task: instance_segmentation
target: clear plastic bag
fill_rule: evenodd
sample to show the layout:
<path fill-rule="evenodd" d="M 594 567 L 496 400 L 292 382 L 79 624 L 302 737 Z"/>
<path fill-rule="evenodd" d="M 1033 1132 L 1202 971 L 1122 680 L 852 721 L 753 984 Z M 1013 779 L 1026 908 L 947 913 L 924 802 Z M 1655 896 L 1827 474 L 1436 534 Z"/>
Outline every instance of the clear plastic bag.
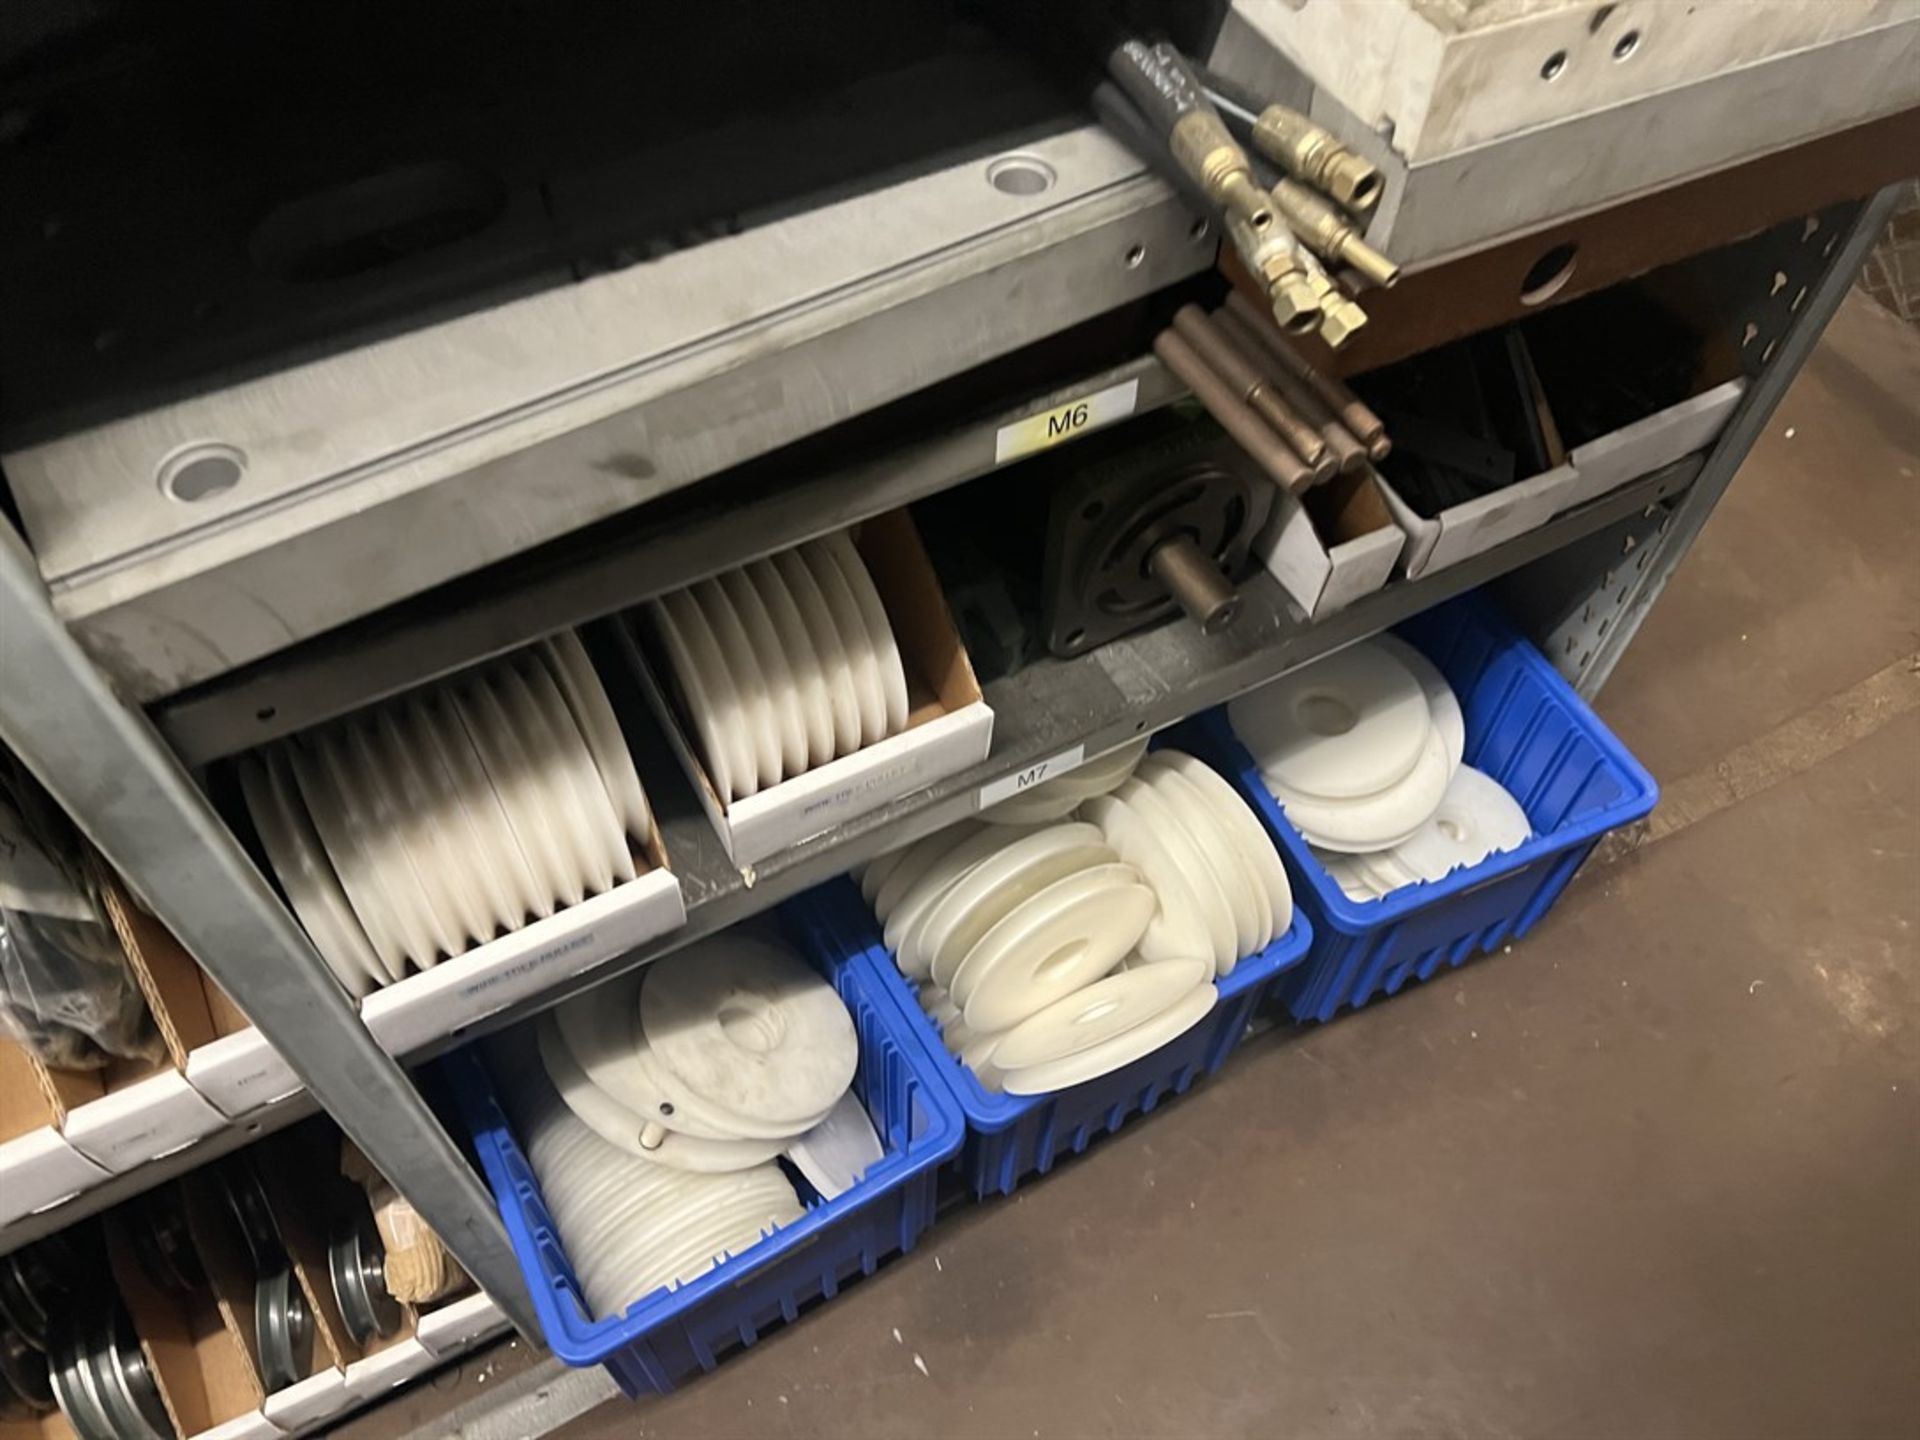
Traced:
<path fill-rule="evenodd" d="M 53 1070 L 101 1069 L 115 1057 L 157 1060 L 165 1053 L 147 1005 L 87 872 L 85 843 L 51 799 L 23 772 L 10 763 L 0 767 L 0 1027 Z"/>

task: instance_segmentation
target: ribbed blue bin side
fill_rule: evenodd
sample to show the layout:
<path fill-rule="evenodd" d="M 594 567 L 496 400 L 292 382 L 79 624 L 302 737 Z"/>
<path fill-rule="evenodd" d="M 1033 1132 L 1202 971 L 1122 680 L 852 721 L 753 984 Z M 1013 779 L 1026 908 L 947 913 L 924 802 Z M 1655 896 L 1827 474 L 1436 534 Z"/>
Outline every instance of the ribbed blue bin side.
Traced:
<path fill-rule="evenodd" d="M 1316 940 L 1306 962 L 1281 989 L 1296 1018 L 1327 1021 L 1346 1006 L 1358 1006 L 1523 935 L 1551 907 L 1603 833 L 1648 815 L 1659 795 L 1653 779 L 1537 650 L 1511 627 L 1485 597 L 1472 593 L 1407 621 L 1397 632 L 1436 663 L 1461 701 L 1467 732 L 1465 760 L 1500 781 L 1525 808 L 1535 833 L 1526 844 L 1440 879 L 1403 888 L 1379 900 L 1361 903 L 1347 897 L 1283 816 L 1220 708 L 1195 721 L 1196 743 L 1231 777 L 1278 841 L 1299 904 L 1311 914 Z"/>
<path fill-rule="evenodd" d="M 924 1064 L 939 1076 L 966 1119 L 967 1137 L 954 1168 L 979 1198 L 1010 1193 L 1028 1178 L 1048 1172 L 1059 1159 L 1084 1151 L 1095 1138 L 1118 1130 L 1132 1115 L 1149 1113 L 1166 1095 L 1183 1093 L 1199 1078 L 1216 1072 L 1246 1033 L 1248 1023 L 1279 977 L 1306 957 L 1312 926 L 1297 909 L 1291 928 L 1260 953 L 1243 960 L 1218 985 L 1220 1000 L 1201 1022 L 1160 1049 L 1111 1074 L 1053 1094 L 1026 1097 L 988 1092 L 943 1045 L 938 1024 L 921 1009 L 911 984 L 898 972 L 872 915 L 854 884 L 842 879 L 813 891 L 827 920 L 841 932 L 843 949 L 861 952 L 859 961 L 893 1004 L 900 1024 L 920 1046 Z"/>
<path fill-rule="evenodd" d="M 808 1209 L 803 1217 L 678 1289 L 655 1291 L 617 1316 L 591 1318 L 530 1164 L 513 1133 L 477 1046 L 469 1046 L 441 1062 L 460 1106 L 536 1307 L 547 1343 L 557 1356 L 573 1366 L 604 1365 L 628 1396 L 664 1391 L 705 1370 L 818 1299 L 832 1297 L 849 1279 L 872 1272 L 886 1257 L 912 1248 L 934 1219 L 940 1173 L 965 1140 L 965 1118 L 866 966 L 852 960 L 804 897 L 781 909 L 781 922 L 794 943 L 834 984 L 856 1024 L 862 1058 L 853 1086 L 886 1146 L 886 1155 L 851 1191 L 825 1202 L 797 1180 Z"/>

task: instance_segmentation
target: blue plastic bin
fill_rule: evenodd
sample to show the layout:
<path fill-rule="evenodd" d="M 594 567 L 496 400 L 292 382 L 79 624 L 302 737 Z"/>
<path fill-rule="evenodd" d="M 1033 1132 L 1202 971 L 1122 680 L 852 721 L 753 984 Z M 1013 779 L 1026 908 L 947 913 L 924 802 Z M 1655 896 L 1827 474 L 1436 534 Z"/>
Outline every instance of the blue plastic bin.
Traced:
<path fill-rule="evenodd" d="M 937 1074 L 966 1120 L 966 1142 L 953 1167 L 978 1198 L 1011 1193 L 1029 1177 L 1047 1173 L 1060 1158 L 1084 1151 L 1096 1137 L 1117 1131 L 1132 1115 L 1149 1113 L 1166 1095 L 1184 1093 L 1197 1079 L 1217 1071 L 1244 1036 L 1250 1020 L 1278 978 L 1305 957 L 1313 930 L 1297 906 L 1291 928 L 1258 954 L 1241 960 L 1227 978 L 1218 982 L 1219 999 L 1213 1010 L 1197 1025 L 1158 1050 L 1117 1071 L 1060 1092 L 1036 1096 L 997 1095 L 982 1087 L 969 1069 L 945 1050 L 938 1024 L 921 1009 L 912 986 L 896 968 L 870 910 L 852 881 L 840 880 L 812 892 L 877 986 L 886 992 L 901 1025 L 919 1045 L 922 1063 Z"/>
<path fill-rule="evenodd" d="M 854 1085 L 886 1147 L 886 1156 L 847 1193 L 826 1202 L 795 1178 L 808 1212 L 801 1218 L 678 1289 L 655 1291 L 618 1315 L 591 1319 L 536 1178 L 507 1121 L 478 1048 L 470 1046 L 443 1060 L 535 1305 L 546 1341 L 557 1357 L 574 1366 L 604 1365 L 628 1397 L 663 1391 L 716 1365 L 735 1348 L 751 1345 L 770 1327 L 793 1320 L 813 1300 L 832 1297 L 850 1279 L 870 1273 L 888 1256 L 911 1249 L 934 1220 L 940 1173 L 964 1141 L 964 1121 L 947 1088 L 930 1075 L 922 1047 L 904 1032 L 896 1009 L 862 963 L 852 963 L 803 896 L 780 911 L 788 936 L 836 987 L 856 1023 L 861 1059 Z"/>
<path fill-rule="evenodd" d="M 1646 816 L 1659 798 L 1657 784 L 1540 653 L 1509 625 L 1486 598 L 1471 593 L 1399 626 L 1398 633 L 1436 663 L 1461 701 L 1467 732 L 1465 760 L 1501 782 L 1523 806 L 1536 833 L 1523 845 L 1435 881 L 1404 887 L 1377 901 L 1357 902 L 1347 897 L 1283 815 L 1246 750 L 1233 735 L 1222 707 L 1196 721 L 1197 741 L 1234 780 L 1278 840 L 1299 904 L 1310 912 L 1316 939 L 1306 963 L 1282 986 L 1282 997 L 1296 1018 L 1327 1021 L 1346 1006 L 1357 1007 L 1523 935 L 1548 911 L 1603 833 Z"/>

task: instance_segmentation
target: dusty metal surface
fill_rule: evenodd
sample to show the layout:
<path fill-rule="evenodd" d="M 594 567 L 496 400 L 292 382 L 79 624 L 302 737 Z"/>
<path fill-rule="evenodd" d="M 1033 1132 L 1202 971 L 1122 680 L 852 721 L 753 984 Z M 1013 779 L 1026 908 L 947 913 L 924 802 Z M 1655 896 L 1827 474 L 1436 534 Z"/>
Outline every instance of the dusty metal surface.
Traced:
<path fill-rule="evenodd" d="M 9 482 L 59 613 L 132 699 L 151 700 L 726 468 L 1140 297 L 1211 264 L 1214 247 L 1179 200 L 1126 149 L 1092 125 L 1037 139 L 995 162 L 970 162 L 621 270 L 6 455 Z"/>
<path fill-rule="evenodd" d="M 1222 29 L 1210 63 L 1232 77 L 1300 106 L 1381 167 L 1389 181 L 1367 238 L 1413 270 L 1609 205 L 1920 105 L 1920 5 L 1910 0 L 1837 0 L 1830 4 L 1699 5 L 1684 10 L 1643 0 L 1598 6 L 1540 5 L 1517 17 L 1491 7 L 1463 28 L 1440 24 L 1411 0 L 1334 0 L 1301 6 L 1282 0 L 1239 0 Z M 1897 162 L 1874 185 L 1896 178 L 1906 166 Z"/>

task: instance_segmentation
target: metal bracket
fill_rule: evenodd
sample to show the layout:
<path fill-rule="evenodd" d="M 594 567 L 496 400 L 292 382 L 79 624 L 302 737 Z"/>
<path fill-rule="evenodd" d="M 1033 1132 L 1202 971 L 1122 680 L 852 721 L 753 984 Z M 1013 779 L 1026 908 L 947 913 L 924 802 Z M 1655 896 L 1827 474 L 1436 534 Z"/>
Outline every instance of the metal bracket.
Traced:
<path fill-rule="evenodd" d="M 1898 185 L 1888 187 L 1854 212 L 1849 226 L 1832 216 L 1796 221 L 1777 232 L 1783 244 L 1767 250 L 1769 274 L 1761 271 L 1757 288 L 1768 291 L 1744 323 L 1742 355 L 1754 354 L 1755 377 L 1715 447 L 1698 481 L 1663 515 L 1642 517 L 1651 524 L 1641 530 L 1629 525 L 1542 558 L 1504 585 L 1514 613 L 1532 617 L 1532 637 L 1587 698 L 1598 693 L 1706 522 L 1844 298 L 1898 197 Z"/>
<path fill-rule="evenodd" d="M 50 791 L 140 898 L 263 1032 L 350 1138 L 408 1199 L 471 1275 L 525 1334 L 538 1334 L 532 1306 L 492 1199 L 402 1068 L 379 1048 L 299 926 L 144 716 L 117 697 L 56 616 L 25 544 L 10 526 L 0 526 L 0 669 L 9 679 L 0 714 L 0 735 Z"/>

